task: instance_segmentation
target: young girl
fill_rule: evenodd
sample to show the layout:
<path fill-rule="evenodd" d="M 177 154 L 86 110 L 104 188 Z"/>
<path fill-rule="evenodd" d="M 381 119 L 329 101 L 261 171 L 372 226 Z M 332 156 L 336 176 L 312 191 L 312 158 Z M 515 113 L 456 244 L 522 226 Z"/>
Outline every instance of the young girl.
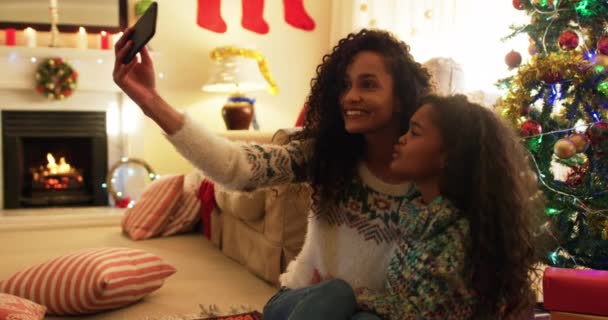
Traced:
<path fill-rule="evenodd" d="M 132 45 L 128 38 L 132 30 L 127 30 L 116 46 L 116 62 L 113 75 L 115 81 L 134 102 L 165 131 L 177 150 L 214 181 L 228 188 L 245 190 L 307 180 L 313 188 L 313 205 L 303 249 L 279 280 L 284 287 L 265 310 L 267 319 L 297 318 L 298 314 L 307 319 L 338 319 L 333 312 L 338 308 L 324 300 L 326 290 L 333 290 L 331 285 L 320 284 L 314 294 L 296 289 L 311 288 L 314 278 L 332 276 L 343 280 L 335 287 L 382 289 L 398 225 L 398 209 L 407 198 L 409 182 L 392 174 L 389 167 L 393 147 L 399 136 L 407 131 L 409 119 L 419 104 L 419 98 L 429 90 L 429 75 L 412 57 L 406 45 L 385 32 L 364 30 L 342 39 L 318 68 L 307 102 L 308 108 L 304 129 L 285 146 L 238 144 L 216 135 L 187 115 L 176 111 L 156 93 L 152 61 L 147 51 L 143 49 L 141 62 L 135 60 L 126 66 L 119 63 Z"/>
<path fill-rule="evenodd" d="M 489 110 L 467 101 L 466 96 L 459 95 L 450 97 L 429 96 L 422 100 L 422 106 L 411 118 L 409 131 L 398 140 L 390 167 L 396 176 L 413 181 L 417 192 L 411 202 L 404 203 L 399 216 L 399 238 L 388 269 L 386 288 L 379 291 L 366 288 L 356 290 L 359 306 L 377 313 L 385 319 L 490 319 L 513 318 L 519 315 L 534 303 L 529 275 L 535 261 L 533 242 L 533 229 L 539 208 L 538 201 L 532 201 L 538 190 L 523 149 L 511 129 L 507 127 Z"/>

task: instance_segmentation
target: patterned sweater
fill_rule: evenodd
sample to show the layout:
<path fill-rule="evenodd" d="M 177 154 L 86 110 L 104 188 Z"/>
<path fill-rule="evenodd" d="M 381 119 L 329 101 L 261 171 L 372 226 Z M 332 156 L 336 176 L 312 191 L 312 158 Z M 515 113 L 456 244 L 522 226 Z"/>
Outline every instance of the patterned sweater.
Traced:
<path fill-rule="evenodd" d="M 464 241 L 458 241 L 455 231 L 438 236 L 432 246 L 423 241 L 412 243 L 404 242 L 410 232 L 414 240 L 417 234 L 406 226 L 417 230 L 421 225 L 415 215 L 425 216 L 420 209 L 408 217 L 415 191 L 411 184 L 388 184 L 375 177 L 362 163 L 358 168 L 358 173 L 345 187 L 332 212 L 327 212 L 328 219 L 318 219 L 309 214 L 307 232 L 302 250 L 294 260 L 290 262 L 285 273 L 280 276 L 281 285 L 291 288 L 302 288 L 310 285 L 315 268 L 323 276 L 327 275 L 344 280 L 354 288 L 368 288 L 358 299 L 359 304 L 390 319 L 412 319 L 416 312 L 440 307 L 440 301 L 455 302 L 448 307 L 464 307 L 457 302 L 456 291 L 449 293 L 447 284 L 437 280 L 431 270 L 446 271 L 440 275 L 446 277 L 451 273 L 458 274 L 462 267 L 460 258 L 451 255 L 464 247 Z M 184 126 L 177 132 L 167 137 L 180 153 L 213 180 L 226 188 L 245 191 L 287 183 L 305 182 L 305 169 L 310 157 L 310 146 L 308 142 L 292 141 L 285 145 L 261 145 L 233 142 L 210 131 L 186 114 Z M 413 293 L 418 287 L 422 290 L 411 297 L 409 310 L 402 314 L 400 309 L 406 306 L 404 292 Z M 404 257 L 413 261 L 406 264 L 410 267 L 416 266 L 411 275 L 400 271 L 401 261 Z M 437 263 L 424 271 L 423 263 Z M 411 255 L 418 251 L 423 257 Z M 429 253 L 438 259 L 430 259 Z M 415 277 L 424 274 L 424 279 Z M 421 296 L 424 291 L 430 296 Z M 443 294 L 450 297 L 442 300 Z M 431 306 L 432 301 L 439 302 Z M 434 313 L 420 313 L 430 315 Z"/>
<path fill-rule="evenodd" d="M 469 223 L 448 200 L 440 197 L 427 206 L 421 204 L 420 197 L 406 203 L 401 208 L 399 222 L 399 238 L 389 265 L 385 290 L 380 291 L 367 289 L 357 296 L 359 305 L 380 315 L 385 319 L 395 320 L 408 319 L 467 319 L 472 316 L 476 301 L 473 291 L 464 279 L 465 254 L 469 243 Z"/>
<path fill-rule="evenodd" d="M 375 177 L 364 165 L 359 165 L 358 173 L 346 187 L 335 211 L 330 214 L 333 221 L 315 218 L 309 213 L 307 232 L 301 253 L 288 265 L 286 272 L 280 277 L 281 285 L 291 288 L 298 288 L 310 286 L 316 268 L 321 274 L 343 279 L 355 288 L 364 287 L 376 290 L 383 290 L 386 277 L 386 272 L 395 244 L 399 219 L 399 208 L 411 189 L 411 184 L 388 184 Z M 293 141 L 283 145 L 257 145 L 229 141 L 198 124 L 186 113 L 184 126 L 177 132 L 167 138 L 183 156 L 204 172 L 210 178 L 225 188 L 237 190 L 247 190 L 293 182 L 305 182 L 304 170 L 310 158 L 310 146 L 307 142 Z"/>

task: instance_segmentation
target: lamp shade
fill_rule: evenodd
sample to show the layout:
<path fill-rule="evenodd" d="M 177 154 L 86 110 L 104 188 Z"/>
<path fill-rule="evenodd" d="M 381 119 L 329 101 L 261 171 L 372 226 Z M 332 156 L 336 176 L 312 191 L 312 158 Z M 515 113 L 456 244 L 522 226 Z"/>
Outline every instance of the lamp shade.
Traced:
<path fill-rule="evenodd" d="M 243 92 L 262 91 L 269 88 L 269 84 L 263 77 L 260 72 L 256 60 L 235 56 L 213 61 L 214 63 L 210 78 L 202 87 L 202 91 L 213 92 Z"/>

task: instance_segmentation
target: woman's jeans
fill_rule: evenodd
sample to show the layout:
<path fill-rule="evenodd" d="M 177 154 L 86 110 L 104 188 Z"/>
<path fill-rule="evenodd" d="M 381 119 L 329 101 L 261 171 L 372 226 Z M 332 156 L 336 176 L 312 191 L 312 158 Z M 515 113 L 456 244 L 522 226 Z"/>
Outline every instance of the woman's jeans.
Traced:
<path fill-rule="evenodd" d="M 318 320 L 328 319 L 335 320 L 382 320 L 381 318 L 373 314 L 365 312 L 357 312 L 357 306 L 355 296 L 353 290 L 349 284 L 342 280 L 336 279 L 322 282 L 313 286 L 299 289 L 291 289 L 283 288 L 268 301 L 263 311 L 263 320 L 309 320 L 313 319 Z"/>

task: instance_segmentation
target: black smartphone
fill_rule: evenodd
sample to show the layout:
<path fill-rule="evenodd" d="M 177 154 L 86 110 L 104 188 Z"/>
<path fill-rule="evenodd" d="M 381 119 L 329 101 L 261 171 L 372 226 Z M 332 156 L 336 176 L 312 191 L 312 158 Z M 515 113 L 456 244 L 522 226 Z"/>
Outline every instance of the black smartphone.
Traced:
<path fill-rule="evenodd" d="M 125 55 L 122 61 L 123 64 L 127 64 L 131 62 L 155 34 L 158 6 L 157 2 L 152 2 L 149 7 L 139 19 L 134 26 L 129 40 L 132 40 L 133 44 L 127 55 Z"/>

